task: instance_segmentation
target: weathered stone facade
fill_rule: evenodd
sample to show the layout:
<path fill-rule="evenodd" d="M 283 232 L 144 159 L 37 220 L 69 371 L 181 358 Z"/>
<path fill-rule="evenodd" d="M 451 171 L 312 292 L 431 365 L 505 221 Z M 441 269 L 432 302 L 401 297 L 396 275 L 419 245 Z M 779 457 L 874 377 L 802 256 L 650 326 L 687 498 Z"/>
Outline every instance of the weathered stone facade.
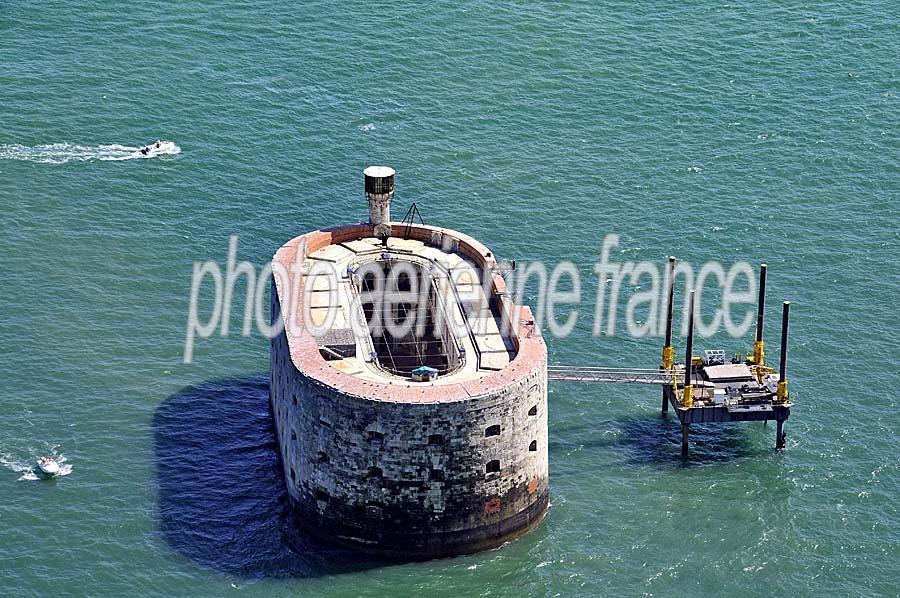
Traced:
<path fill-rule="evenodd" d="M 271 341 L 271 403 L 288 492 L 300 525 L 324 539 L 407 558 L 431 558 L 491 548 L 535 527 L 547 510 L 549 494 L 547 448 L 547 379 L 545 346 L 525 309 L 515 334 L 516 356 L 507 367 L 477 380 L 439 386 L 361 381 L 326 364 L 312 337 L 293 337 L 285 330 Z M 275 257 L 287 266 L 299 246 L 307 250 L 359 236 L 358 226 L 317 232 L 289 242 Z M 435 230 L 454 237 L 461 247 L 490 267 L 491 253 L 474 240 L 452 231 L 417 226 L 414 234 L 431 239 Z M 283 318 L 281 300 L 286 281 L 275 280 L 272 289 L 272 319 Z M 493 291 L 502 291 L 503 279 L 496 275 Z"/>

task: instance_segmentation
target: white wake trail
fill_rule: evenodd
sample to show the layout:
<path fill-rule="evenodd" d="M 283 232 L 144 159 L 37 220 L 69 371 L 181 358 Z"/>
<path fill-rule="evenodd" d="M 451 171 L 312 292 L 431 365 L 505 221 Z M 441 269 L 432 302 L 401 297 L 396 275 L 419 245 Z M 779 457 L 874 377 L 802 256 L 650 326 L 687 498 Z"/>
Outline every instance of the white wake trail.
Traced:
<path fill-rule="evenodd" d="M 34 466 L 16 459 L 10 455 L 6 454 L 0 454 L 0 464 L 14 472 L 20 474 L 19 481 L 28 481 L 37 480 L 40 478 L 35 471 Z"/>
<path fill-rule="evenodd" d="M 16 160 L 52 164 L 61 164 L 69 162 L 106 161 L 116 161 L 136 159 L 145 159 L 152 156 L 141 155 L 140 146 L 128 146 L 117 144 L 111 144 L 92 146 L 64 143 L 29 146 L 17 144 L 0 144 L 0 159 Z M 155 152 L 154 156 L 165 154 L 172 155 L 180 153 L 180 148 L 175 144 L 171 150 Z"/>

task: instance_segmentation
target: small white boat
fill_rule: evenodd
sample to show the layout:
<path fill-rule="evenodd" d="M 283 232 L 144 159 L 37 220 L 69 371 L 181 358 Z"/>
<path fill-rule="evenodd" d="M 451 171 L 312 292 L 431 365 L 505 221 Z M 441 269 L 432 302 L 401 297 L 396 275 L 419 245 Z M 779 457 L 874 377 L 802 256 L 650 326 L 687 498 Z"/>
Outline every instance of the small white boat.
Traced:
<path fill-rule="evenodd" d="M 60 473 L 60 467 L 59 463 L 50 457 L 45 456 L 38 459 L 37 464 L 38 469 L 44 474 L 48 476 L 53 476 Z"/>
<path fill-rule="evenodd" d="M 157 140 L 156 142 L 142 147 L 139 152 L 142 156 L 148 158 L 163 154 L 171 154 L 176 153 L 176 146 L 173 141 L 165 140 Z"/>

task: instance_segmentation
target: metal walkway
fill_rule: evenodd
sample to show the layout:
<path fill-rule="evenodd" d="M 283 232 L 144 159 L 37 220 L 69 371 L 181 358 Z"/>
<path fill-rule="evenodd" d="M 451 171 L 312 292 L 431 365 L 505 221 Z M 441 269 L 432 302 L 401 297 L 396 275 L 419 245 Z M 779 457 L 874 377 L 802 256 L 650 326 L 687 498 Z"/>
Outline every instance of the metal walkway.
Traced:
<path fill-rule="evenodd" d="M 671 372 L 654 369 L 617 368 L 601 367 L 550 365 L 548 369 L 548 379 L 554 381 L 597 382 L 666 385 L 672 384 L 672 376 Z"/>

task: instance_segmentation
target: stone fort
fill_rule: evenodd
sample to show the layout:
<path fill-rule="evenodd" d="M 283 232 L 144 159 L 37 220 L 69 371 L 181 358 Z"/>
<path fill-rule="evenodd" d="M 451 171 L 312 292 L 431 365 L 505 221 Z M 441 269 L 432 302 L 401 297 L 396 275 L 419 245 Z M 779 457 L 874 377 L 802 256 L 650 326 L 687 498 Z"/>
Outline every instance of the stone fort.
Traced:
<path fill-rule="evenodd" d="M 386 167 L 369 167 L 364 177 L 370 222 L 304 233 L 283 245 L 273 257 L 272 317 L 284 330 L 272 339 L 270 361 L 270 398 L 289 501 L 300 526 L 324 540 L 400 558 L 427 559 L 493 548 L 534 528 L 543 518 L 549 505 L 546 347 L 529 309 L 513 304 L 491 250 L 474 238 L 440 227 L 390 220 L 390 207 L 394 193 L 394 171 Z"/>

